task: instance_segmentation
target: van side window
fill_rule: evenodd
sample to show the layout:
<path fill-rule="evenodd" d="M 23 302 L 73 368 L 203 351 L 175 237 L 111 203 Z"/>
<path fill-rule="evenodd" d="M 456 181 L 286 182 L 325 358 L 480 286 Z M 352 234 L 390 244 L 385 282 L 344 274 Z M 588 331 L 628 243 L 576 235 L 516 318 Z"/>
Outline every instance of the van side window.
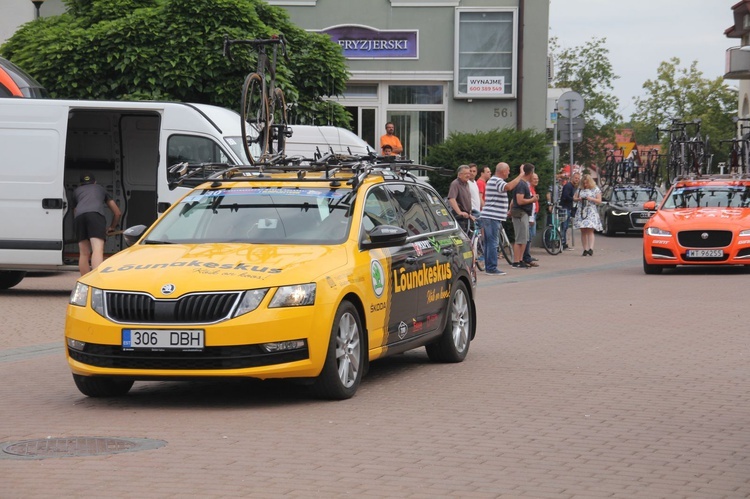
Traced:
<path fill-rule="evenodd" d="M 234 164 L 231 160 L 218 144 L 209 138 L 196 136 L 184 135 L 171 135 L 168 140 L 167 147 L 168 166 L 183 162 L 187 162 L 192 164 L 209 163 L 227 163 Z M 171 174 L 169 180 L 173 180 Z"/>

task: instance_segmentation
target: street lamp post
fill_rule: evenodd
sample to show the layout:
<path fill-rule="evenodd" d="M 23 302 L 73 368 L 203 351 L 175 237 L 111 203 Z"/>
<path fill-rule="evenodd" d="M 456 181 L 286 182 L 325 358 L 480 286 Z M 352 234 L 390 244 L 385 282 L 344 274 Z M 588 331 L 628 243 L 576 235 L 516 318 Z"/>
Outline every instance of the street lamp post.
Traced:
<path fill-rule="evenodd" d="M 35 19 L 39 19 L 40 15 L 40 9 L 45 0 L 32 0 L 33 5 L 34 5 L 36 10 L 35 13 Z"/>

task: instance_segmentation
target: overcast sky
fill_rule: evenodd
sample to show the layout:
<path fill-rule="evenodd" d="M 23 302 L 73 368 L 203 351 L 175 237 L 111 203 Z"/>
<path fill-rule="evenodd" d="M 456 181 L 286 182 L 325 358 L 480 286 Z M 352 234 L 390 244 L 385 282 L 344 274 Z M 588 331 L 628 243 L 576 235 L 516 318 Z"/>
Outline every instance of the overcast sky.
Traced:
<path fill-rule="evenodd" d="M 614 72 L 621 77 L 613 82 L 614 93 L 620 100 L 620 112 L 626 120 L 635 111 L 634 96 L 644 96 L 642 86 L 645 81 L 656 78 L 656 72 L 660 63 L 676 56 L 681 60 L 680 67 L 687 67 L 696 60 L 705 78 L 710 79 L 724 75 L 726 49 L 739 45 L 739 39 L 724 37 L 724 30 L 734 24 L 731 6 L 740 0 L 631 0 L 624 2 L 609 0 L 550 0 L 550 37 L 557 36 L 561 46 L 568 48 L 582 45 L 594 37 L 605 38 Z M 730 85 L 737 86 L 737 80 L 727 80 Z"/>

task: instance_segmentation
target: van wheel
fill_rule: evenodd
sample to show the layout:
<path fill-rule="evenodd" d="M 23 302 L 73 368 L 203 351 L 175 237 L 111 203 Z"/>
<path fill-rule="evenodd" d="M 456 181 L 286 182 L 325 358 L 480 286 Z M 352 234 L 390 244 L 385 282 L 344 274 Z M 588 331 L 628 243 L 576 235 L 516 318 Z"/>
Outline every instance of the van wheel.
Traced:
<path fill-rule="evenodd" d="M 327 354 L 322 371 L 314 383 L 312 389 L 315 395 L 321 398 L 333 400 L 342 400 L 351 398 L 357 390 L 364 372 L 364 357 L 366 353 L 363 349 L 364 343 L 362 323 L 357 310 L 352 303 L 345 301 L 340 304 L 335 316 L 330 337 Z"/>
<path fill-rule="evenodd" d="M 103 377 L 90 377 L 73 374 L 74 382 L 81 393 L 89 397 L 101 398 L 122 396 L 128 393 L 134 382 L 133 380 L 122 379 Z"/>
<path fill-rule="evenodd" d="M 0 271 L 0 289 L 8 289 L 13 287 L 21 282 L 26 275 L 26 271 Z"/>
<path fill-rule="evenodd" d="M 434 342 L 425 346 L 429 358 L 436 362 L 455 363 L 463 361 L 467 355 L 469 348 L 472 329 L 471 318 L 471 309 L 465 285 L 461 281 L 457 281 L 454 285 L 448 312 L 450 315 L 441 336 Z"/>

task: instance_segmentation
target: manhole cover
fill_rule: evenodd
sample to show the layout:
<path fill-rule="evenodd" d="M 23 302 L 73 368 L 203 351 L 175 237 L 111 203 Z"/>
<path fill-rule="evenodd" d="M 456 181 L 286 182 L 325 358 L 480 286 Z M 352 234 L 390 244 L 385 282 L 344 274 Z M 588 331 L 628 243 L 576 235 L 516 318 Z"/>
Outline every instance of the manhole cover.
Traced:
<path fill-rule="evenodd" d="M 5 442 L 0 445 L 0 458 L 15 459 L 39 459 L 65 457 L 80 457 L 112 454 L 160 448 L 166 445 L 166 441 L 147 439 L 95 437 L 71 437 L 67 438 L 50 438 L 12 442 Z"/>

